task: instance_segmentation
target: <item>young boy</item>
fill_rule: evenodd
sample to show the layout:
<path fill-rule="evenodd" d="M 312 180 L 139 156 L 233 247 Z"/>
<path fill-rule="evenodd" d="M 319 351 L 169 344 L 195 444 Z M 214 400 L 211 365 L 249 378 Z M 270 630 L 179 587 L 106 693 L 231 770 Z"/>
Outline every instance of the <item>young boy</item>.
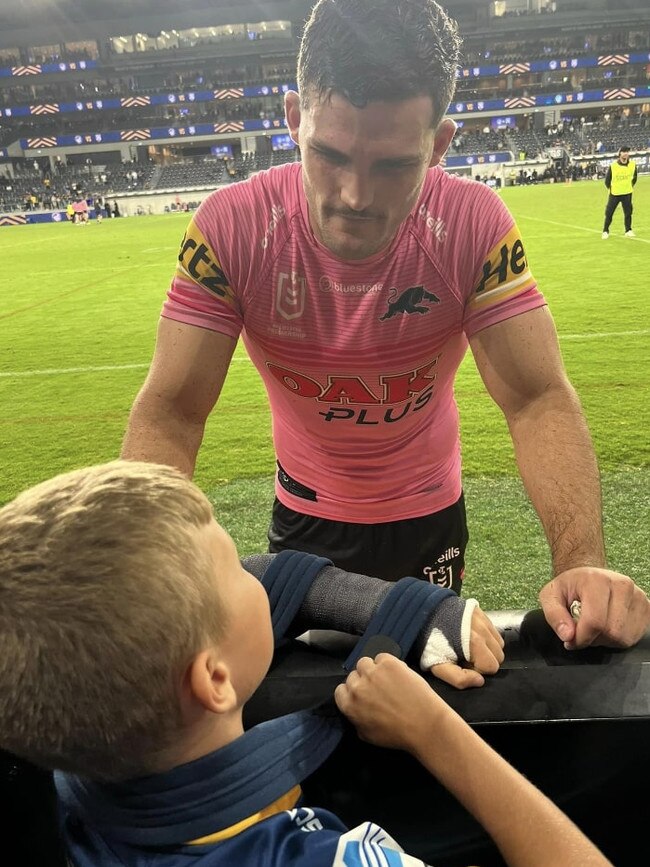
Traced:
<path fill-rule="evenodd" d="M 339 719 L 308 712 L 290 715 L 243 732 L 242 707 L 267 673 L 276 639 L 306 617 L 310 593 L 330 566 L 312 555 L 285 552 L 269 562 L 261 582 L 243 568 L 231 538 L 215 521 L 208 500 L 176 470 L 148 464 L 117 462 L 64 475 L 31 489 L 0 510 L 0 747 L 59 772 L 55 775 L 65 842 L 74 867 L 105 865 L 234 865 L 417 865 L 382 829 L 368 822 L 349 832 L 333 814 L 301 805 L 300 783 L 337 744 Z M 374 661 L 365 655 L 335 695 L 337 705 L 367 741 L 409 751 L 483 823 L 512 867 L 602 867 L 609 863 L 567 818 L 478 738 L 420 677 L 394 657 L 380 653 Z M 407 578 L 403 591 L 392 587 L 370 619 L 371 626 L 387 606 L 397 608 L 413 588 L 435 600 L 431 633 L 443 632 L 455 644 L 449 609 L 466 604 L 444 590 Z"/>

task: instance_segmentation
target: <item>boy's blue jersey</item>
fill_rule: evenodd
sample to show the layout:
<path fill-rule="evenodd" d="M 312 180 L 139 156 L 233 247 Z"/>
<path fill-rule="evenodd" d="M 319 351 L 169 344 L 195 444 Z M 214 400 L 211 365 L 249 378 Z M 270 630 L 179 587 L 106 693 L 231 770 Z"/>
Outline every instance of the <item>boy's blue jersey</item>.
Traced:
<path fill-rule="evenodd" d="M 381 828 L 371 823 L 364 823 L 348 832 L 336 816 L 324 810 L 299 807 L 272 816 L 221 842 L 171 847 L 167 849 L 150 849 L 110 844 L 99 835 L 85 828 L 68 836 L 69 850 L 73 867 L 423 867 L 423 862 L 405 854 L 394 840 Z"/>

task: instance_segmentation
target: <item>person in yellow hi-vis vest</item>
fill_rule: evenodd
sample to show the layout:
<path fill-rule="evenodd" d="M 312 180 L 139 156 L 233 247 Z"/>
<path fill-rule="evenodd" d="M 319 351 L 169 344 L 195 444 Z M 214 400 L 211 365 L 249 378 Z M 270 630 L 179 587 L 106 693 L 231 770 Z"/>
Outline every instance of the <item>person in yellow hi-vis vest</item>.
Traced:
<path fill-rule="evenodd" d="M 619 149 L 617 161 L 611 164 L 606 174 L 605 183 L 609 191 L 609 195 L 606 207 L 602 238 L 606 240 L 609 236 L 609 229 L 615 211 L 620 202 L 623 208 L 626 237 L 635 237 L 632 227 L 632 215 L 633 211 L 632 198 L 633 188 L 637 180 L 637 166 L 629 157 L 630 147 L 624 146 Z"/>

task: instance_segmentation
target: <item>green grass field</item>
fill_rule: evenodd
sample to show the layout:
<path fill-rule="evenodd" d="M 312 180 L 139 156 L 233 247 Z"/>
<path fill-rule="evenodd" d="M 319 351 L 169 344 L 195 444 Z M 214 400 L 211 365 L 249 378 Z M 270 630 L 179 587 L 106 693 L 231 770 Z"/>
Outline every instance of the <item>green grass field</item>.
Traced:
<path fill-rule="evenodd" d="M 152 352 L 159 309 L 171 276 L 186 217 L 173 215 L 108 221 L 79 228 L 65 224 L 1 229 L 0 240 L 5 275 L 0 300 L 0 447 L 1 451 L 0 504 L 31 484 L 70 468 L 114 458 L 118 453 L 130 405 L 144 378 Z M 650 592 L 650 178 L 641 178 L 635 194 L 635 240 L 623 238 L 620 208 L 607 242 L 599 237 L 606 194 L 603 185 L 595 183 L 508 189 L 503 192 L 525 238 L 530 263 L 554 313 L 569 374 L 584 403 L 602 470 L 607 544 L 612 567 L 631 575 Z M 466 586 L 486 608 L 531 607 L 549 572 L 548 556 L 537 521 L 519 483 L 504 422 L 485 392 L 469 356 L 457 377 L 457 396 L 461 408 L 466 491 L 471 535 Z M 243 553 L 264 549 L 274 463 L 264 390 L 244 351 L 239 346 L 219 406 L 209 423 L 195 479 L 214 501 L 219 519 L 231 532 Z"/>

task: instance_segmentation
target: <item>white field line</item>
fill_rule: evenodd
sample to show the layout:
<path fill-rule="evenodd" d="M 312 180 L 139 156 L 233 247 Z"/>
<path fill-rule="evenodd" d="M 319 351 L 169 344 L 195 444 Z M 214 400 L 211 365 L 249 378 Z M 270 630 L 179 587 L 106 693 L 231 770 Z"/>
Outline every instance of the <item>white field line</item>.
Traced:
<path fill-rule="evenodd" d="M 640 336 L 644 336 L 650 334 L 650 329 L 644 329 L 640 330 L 634 330 L 615 332 L 598 332 L 579 334 L 559 334 L 559 340 L 580 340 L 603 339 L 615 337 Z"/>
<path fill-rule="evenodd" d="M 150 363 L 137 363 L 117 365 L 84 366 L 65 368 L 56 368 L 35 370 L 13 371 L 0 372 L 0 378 L 9 378 L 41 376 L 54 376 L 79 373 L 109 372 L 126 370 L 145 369 L 149 367 Z M 247 356 L 233 358 L 231 362 L 251 362 Z"/>
<path fill-rule="evenodd" d="M 174 266 L 173 262 L 170 266 L 169 261 L 154 263 L 140 263 L 132 266 L 128 265 L 124 265 L 117 268 L 108 268 L 96 266 L 84 267 L 82 273 L 100 272 L 107 273 L 112 270 L 115 275 L 120 275 L 132 268 L 156 268 L 165 267 L 173 276 Z M 29 271 L 29 278 L 56 278 L 60 275 L 73 275 L 80 276 L 80 269 L 58 269 L 57 267 L 56 271 Z"/>
<path fill-rule="evenodd" d="M 151 365 L 147 363 L 138 363 L 115 365 L 84 366 L 65 368 L 56 368 L 35 370 L 13 371 L 0 372 L 0 378 L 11 378 L 41 376 L 55 376 L 79 373 L 107 372 L 126 370 L 145 369 Z M 579 334 L 559 334 L 559 340 L 583 340 L 602 339 L 631 336 L 646 336 L 650 333 L 649 329 L 615 332 L 598 332 Z M 242 355 L 232 359 L 232 362 L 239 362 L 250 363 L 250 357 Z"/>
<path fill-rule="evenodd" d="M 522 219 L 526 219 L 566 228 L 569 228 L 596 234 L 601 236 L 602 230 L 555 221 L 528 215 L 517 213 L 517 220 Z M 609 240 L 613 238 L 619 237 L 627 242 L 634 241 L 646 243 L 650 243 L 650 239 L 642 238 L 638 237 L 630 238 L 625 237 L 622 233 L 620 235 L 611 233 Z"/>

